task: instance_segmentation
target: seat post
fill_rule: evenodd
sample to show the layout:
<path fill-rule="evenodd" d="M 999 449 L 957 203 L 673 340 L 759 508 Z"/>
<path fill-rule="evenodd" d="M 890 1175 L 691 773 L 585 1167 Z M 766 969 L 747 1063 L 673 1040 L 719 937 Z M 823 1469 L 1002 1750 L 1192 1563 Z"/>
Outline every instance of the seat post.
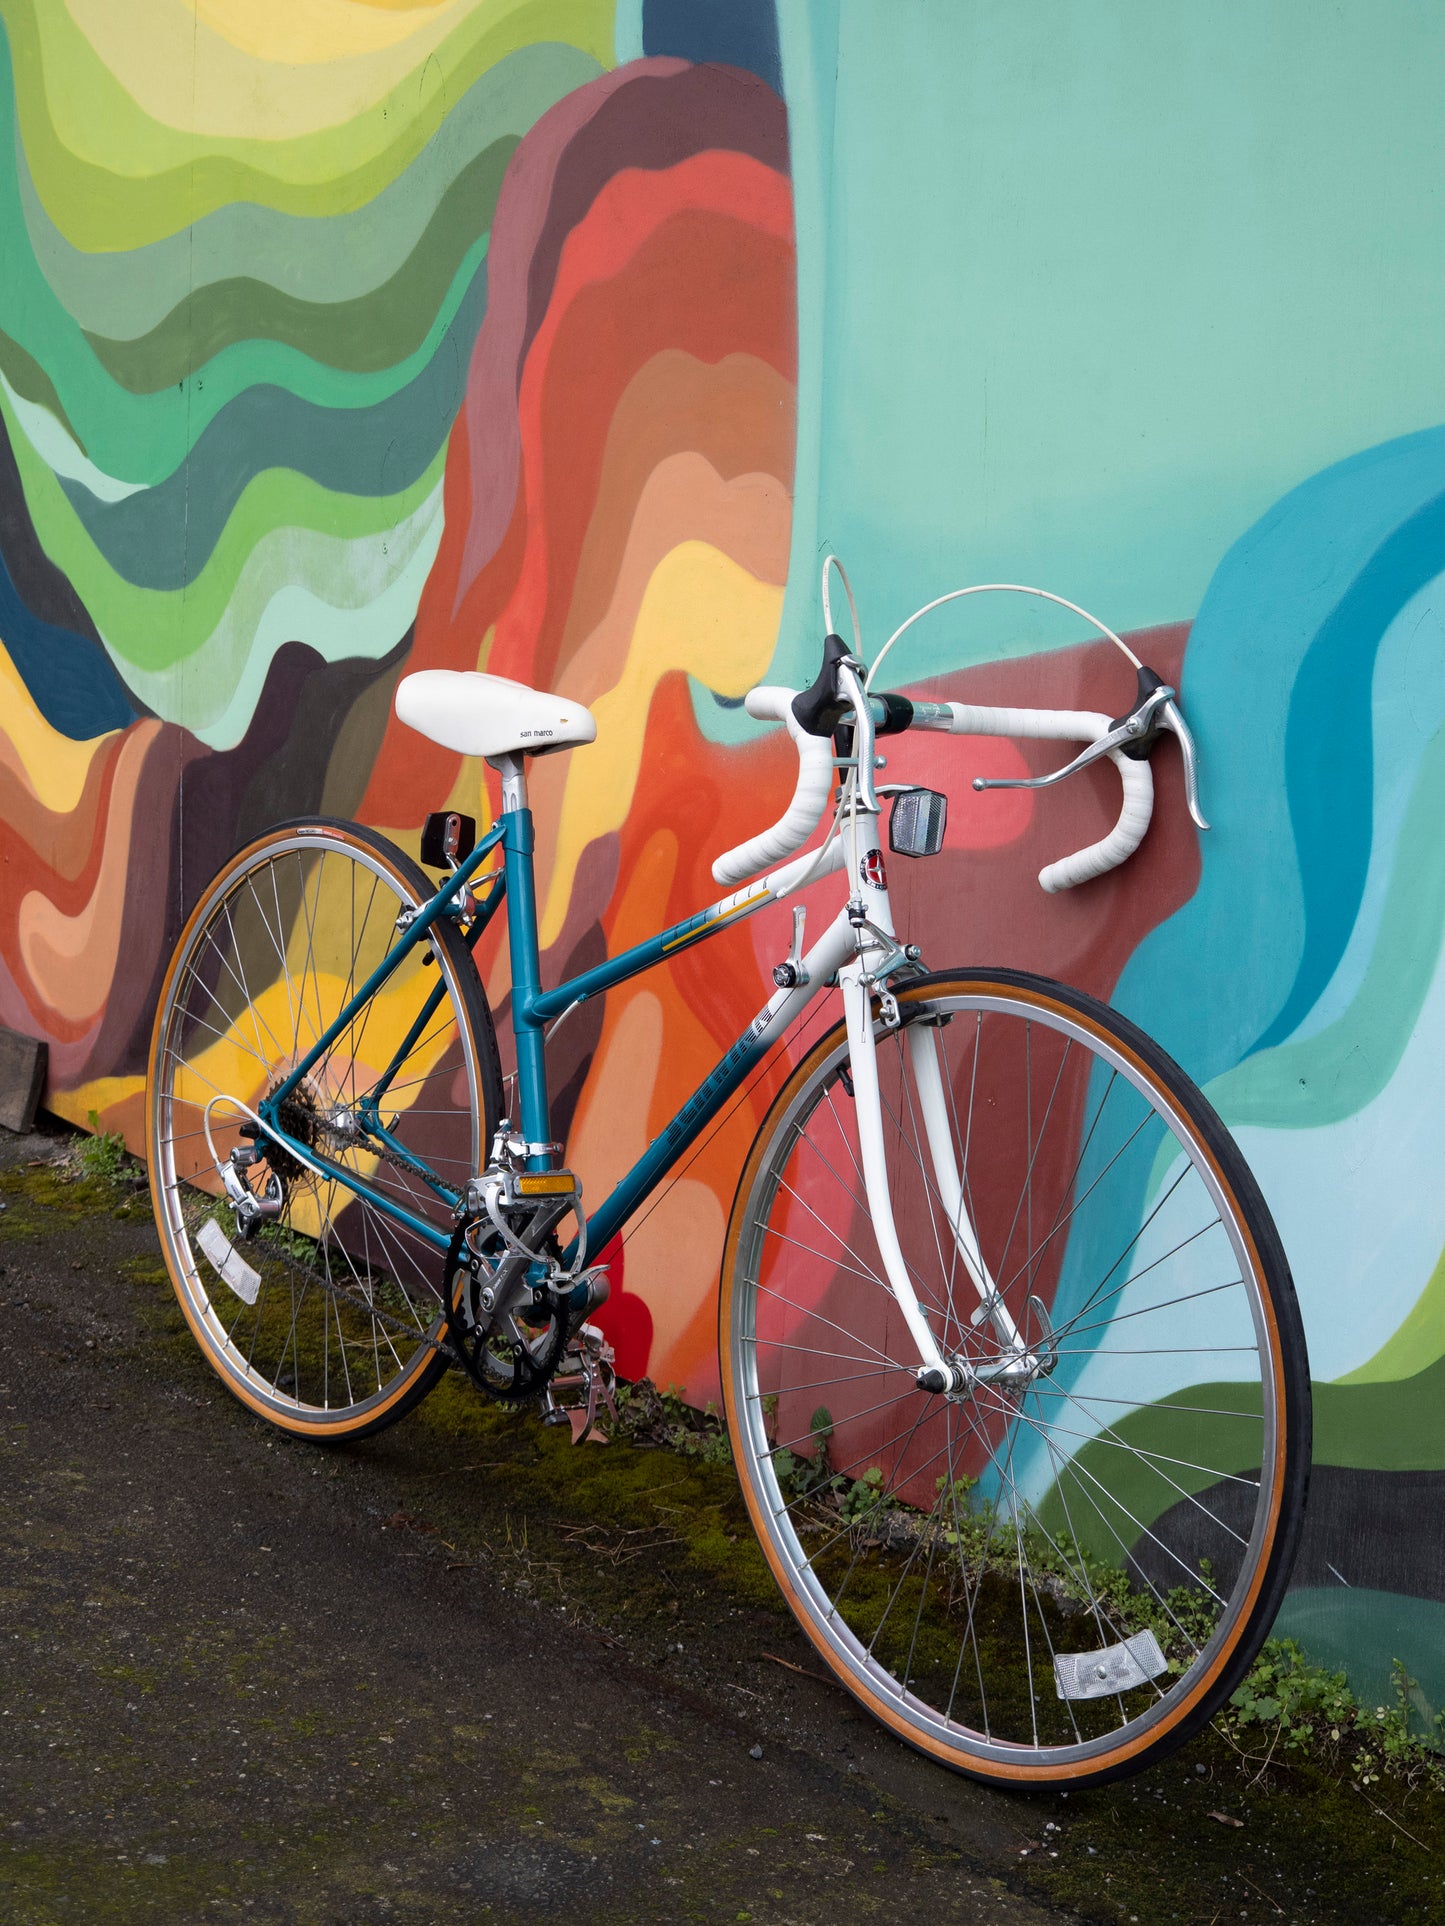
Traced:
<path fill-rule="evenodd" d="M 550 1122 L 544 1046 L 544 1022 L 534 1014 L 534 1002 L 541 990 L 533 855 L 535 843 L 533 819 L 528 802 L 524 755 L 509 753 L 488 759 L 501 775 L 503 842 L 512 986 L 512 1020 L 517 1052 L 522 1134 L 530 1146 L 550 1141 Z M 550 1167 L 550 1156 L 539 1151 L 528 1156 L 528 1167 L 542 1171 Z"/>
<path fill-rule="evenodd" d="M 501 778 L 502 800 L 502 814 L 507 814 L 527 810 L 529 803 L 524 753 L 498 755 L 489 759 L 490 765 L 498 770 Z"/>

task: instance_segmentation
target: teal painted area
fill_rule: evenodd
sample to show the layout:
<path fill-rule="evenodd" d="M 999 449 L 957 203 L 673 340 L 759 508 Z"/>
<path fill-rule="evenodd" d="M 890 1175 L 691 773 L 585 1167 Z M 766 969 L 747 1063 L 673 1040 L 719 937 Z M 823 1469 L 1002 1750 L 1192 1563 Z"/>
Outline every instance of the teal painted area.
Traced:
<path fill-rule="evenodd" d="M 1445 12 L 1418 6 L 1392 11 L 1389 32 L 1363 0 L 1332 9 L 1327 34 L 1307 0 L 1218 9 L 1160 8 L 1146 0 L 1043 1 L 1030 7 L 789 6 L 779 9 L 798 210 L 801 379 L 797 509 L 788 601 L 776 675 L 786 681 L 811 654 L 817 607 L 815 556 L 828 544 L 845 555 L 864 604 L 872 647 L 918 602 L 965 579 L 1036 579 L 1126 627 L 1192 616 L 1222 552 L 1290 486 L 1352 451 L 1445 417 L 1445 366 L 1436 349 L 1445 309 L 1445 205 L 1436 79 L 1445 61 Z M 917 663 L 989 659 L 1005 640 L 1072 641 L 1069 631 L 983 615 L 941 622 L 918 646 Z"/>
<path fill-rule="evenodd" d="M 1296 1032 L 1303 1039 L 1336 1023 L 1359 994 L 1371 969 L 1392 896 L 1435 839 L 1435 827 L 1405 829 L 1407 815 L 1413 820 L 1421 810 L 1420 792 L 1445 719 L 1445 578 L 1435 578 L 1398 613 L 1378 651 L 1372 700 L 1374 780 L 1370 865 L 1354 926 L 1334 977 Z"/>
<path fill-rule="evenodd" d="M 773 681 L 811 680 L 819 638 L 818 565 L 829 548 L 846 559 L 862 608 L 867 655 L 924 599 L 974 580 L 1032 581 L 1078 600 L 1119 629 L 1193 618 L 1183 695 L 1204 756 L 1204 871 L 1192 900 L 1146 939 L 1127 964 L 1113 999 L 1159 1038 L 1237 1123 L 1285 1237 L 1320 1378 L 1389 1356 L 1388 1377 L 1316 1389 L 1320 1461 L 1363 1468 L 1438 1466 L 1445 1458 L 1438 1358 L 1388 1342 L 1420 1300 L 1441 1251 L 1439 1041 L 1444 1024 L 1445 594 L 1445 191 L 1437 76 L 1445 69 L 1445 13 L 1432 6 L 1268 0 L 1248 8 L 1161 8 L 1144 0 L 1041 0 L 1031 7 L 845 5 L 779 8 L 798 234 L 800 391 L 793 548 Z M 1282 1622 L 1320 1659 L 1345 1662 L 1364 1697 L 1384 1696 L 1395 1655 L 1445 1704 L 1445 1607 L 1358 1592 L 1295 1595 Z M 1079 639 L 1069 618 L 991 600 L 932 617 L 894 657 L 896 682 Z M 694 691 L 701 726 L 717 740 L 753 733 L 746 717 Z"/>
<path fill-rule="evenodd" d="M 1393 1707 L 1397 1700 L 1391 1674 L 1394 1660 L 1404 1666 L 1416 1688 L 1410 1693 L 1413 1726 L 1423 1734 L 1445 1706 L 1445 1603 L 1408 1596 L 1347 1587 L 1296 1590 L 1288 1595 L 1274 1627 L 1275 1636 L 1297 1638 L 1317 1664 L 1346 1672 L 1353 1693 L 1365 1707 Z"/>
<path fill-rule="evenodd" d="M 1347 1009 L 1328 1028 L 1254 1053 L 1211 1085 L 1210 1098 L 1233 1126 L 1258 1122 L 1297 1129 L 1334 1123 L 1363 1109 L 1378 1096 L 1406 1049 L 1435 972 L 1445 917 L 1445 839 L 1439 832 L 1445 817 L 1445 731 L 1440 731 L 1427 748 L 1396 844 L 1388 891 L 1377 921 L 1368 969 Z"/>
<path fill-rule="evenodd" d="M 614 44 L 615 58 L 618 65 L 641 58 L 644 52 L 643 27 L 643 0 L 617 0 L 614 24 Z"/>
<path fill-rule="evenodd" d="M 1445 548 L 1445 494 L 1425 499 L 1375 553 L 1315 637 L 1293 690 L 1286 733 L 1286 782 L 1306 912 L 1305 948 L 1289 995 L 1259 1041 L 1262 1047 L 1288 1036 L 1324 988 L 1341 957 L 1364 886 L 1370 842 L 1371 734 L 1361 721 L 1368 713 L 1375 652 L 1400 609 L 1437 574 Z"/>
<path fill-rule="evenodd" d="M 1224 556 L 1193 629 L 1183 678 L 1186 706 L 1200 738 L 1213 831 L 1202 840 L 1203 872 L 1193 900 L 1144 940 L 1125 968 L 1113 997 L 1203 1083 L 1234 1127 L 1274 1214 L 1298 1283 L 1315 1377 L 1345 1377 L 1380 1351 L 1420 1297 L 1445 1239 L 1438 1147 L 1445 1137 L 1438 1068 L 1445 1013 L 1439 934 L 1445 909 L 1435 806 L 1440 673 L 1409 671 L 1412 632 L 1427 654 L 1441 631 L 1428 586 L 1445 562 L 1445 431 L 1433 428 L 1351 457 L 1292 491 Z M 1350 1005 L 1296 1044 L 1291 1033 L 1331 985 L 1364 906 L 1379 791 L 1419 796 L 1385 828 L 1396 844 L 1388 886 L 1372 911 L 1371 963 Z M 1355 1435 L 1344 1463 L 1439 1463 L 1445 1447 L 1438 1406 L 1384 1404 L 1374 1440 Z M 1377 714 L 1375 690 L 1383 674 L 1396 694 Z"/>
<path fill-rule="evenodd" d="M 1124 972 L 1114 997 L 1204 1083 L 1236 1065 L 1277 1019 L 1304 967 L 1309 935 L 1321 946 L 1308 971 L 1323 989 L 1340 956 L 1364 887 L 1373 787 L 1369 667 L 1391 620 L 1419 589 L 1408 567 L 1397 572 L 1393 589 L 1362 617 L 1363 627 L 1332 630 L 1332 622 L 1401 531 L 1445 493 L 1445 430 L 1429 430 L 1364 452 L 1312 478 L 1283 499 L 1233 546 L 1220 563 L 1193 628 L 1183 681 L 1185 703 L 1200 743 L 1212 831 L 1202 839 L 1203 873 L 1193 900 L 1142 944 Z M 1328 675 L 1302 677 L 1303 666 L 1320 637 L 1335 637 L 1350 666 L 1348 703 Z M 1339 897 L 1329 919 L 1311 919 L 1305 886 Z M 1306 764 L 1291 792 L 1287 737 L 1292 729 Z M 1334 753 L 1310 755 L 1312 726 Z M 1406 553 L 1411 568 L 1427 567 L 1426 558 Z M 1337 841 L 1346 845 L 1347 862 L 1335 861 Z"/>

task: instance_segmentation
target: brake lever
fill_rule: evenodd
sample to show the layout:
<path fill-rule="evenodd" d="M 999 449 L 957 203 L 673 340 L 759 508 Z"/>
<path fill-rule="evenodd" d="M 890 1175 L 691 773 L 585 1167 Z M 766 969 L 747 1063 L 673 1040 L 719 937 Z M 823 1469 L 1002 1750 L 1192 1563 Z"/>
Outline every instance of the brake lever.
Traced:
<path fill-rule="evenodd" d="M 1106 735 L 1089 744 L 1070 762 L 1057 770 L 1032 778 L 974 778 L 972 784 L 974 791 L 998 789 L 1039 789 L 1059 783 L 1117 750 L 1127 753 L 1141 750 L 1145 740 L 1151 733 L 1157 735 L 1158 725 L 1153 722 L 1154 712 L 1164 708 L 1174 696 L 1174 690 L 1162 684 L 1125 718 L 1115 724 Z"/>
<path fill-rule="evenodd" d="M 1194 823 L 1201 831 L 1210 829 L 1199 802 L 1196 746 L 1178 705 L 1176 691 L 1146 668 L 1139 668 L 1139 697 L 1133 710 L 1115 721 L 1106 735 L 1087 745 L 1073 760 L 1056 771 L 1030 778 L 973 778 L 974 791 L 997 789 L 1039 789 L 1057 784 L 1116 751 L 1135 759 L 1147 759 L 1164 728 L 1170 729 L 1179 742 L 1183 764 L 1187 808 Z"/>
<path fill-rule="evenodd" d="M 1199 829 L 1207 831 L 1211 826 L 1203 815 L 1199 797 L 1196 748 L 1192 734 L 1172 693 L 1171 698 L 1160 709 L 1161 722 L 1174 733 L 1179 743 L 1182 757 L 1187 808 L 1192 820 Z"/>

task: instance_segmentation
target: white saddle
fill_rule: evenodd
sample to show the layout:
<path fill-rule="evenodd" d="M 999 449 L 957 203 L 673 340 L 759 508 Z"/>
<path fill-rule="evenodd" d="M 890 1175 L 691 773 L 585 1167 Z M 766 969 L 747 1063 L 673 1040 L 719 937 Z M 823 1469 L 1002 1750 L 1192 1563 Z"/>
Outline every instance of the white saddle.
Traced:
<path fill-rule="evenodd" d="M 466 755 L 491 758 L 506 754 L 541 754 L 596 741 L 596 720 L 585 706 L 560 696 L 538 691 L 514 680 L 478 672 L 428 670 L 404 676 L 396 689 L 395 710 L 400 721 L 442 746 Z"/>

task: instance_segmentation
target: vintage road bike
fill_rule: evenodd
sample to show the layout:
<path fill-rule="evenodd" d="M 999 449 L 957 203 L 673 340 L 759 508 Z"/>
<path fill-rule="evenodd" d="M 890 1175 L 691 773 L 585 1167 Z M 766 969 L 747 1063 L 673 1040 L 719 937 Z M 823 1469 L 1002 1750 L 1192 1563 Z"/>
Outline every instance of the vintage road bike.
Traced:
<path fill-rule="evenodd" d="M 600 1254 L 786 1047 L 796 1056 L 745 1159 L 719 1279 L 721 1378 L 736 1471 L 765 1556 L 805 1634 L 840 1682 L 895 1733 L 941 1762 L 986 1780 L 1033 1787 L 1101 1781 L 1155 1760 L 1197 1729 L 1237 1684 L 1267 1632 L 1287 1582 L 1303 1507 L 1310 1429 L 1307 1358 L 1288 1265 L 1256 1183 L 1213 1109 L 1180 1068 L 1129 1020 L 1082 991 L 1012 969 L 931 969 L 894 925 L 881 826 L 895 858 L 924 859 L 943 847 L 945 796 L 877 779 L 877 740 L 907 730 L 1052 738 L 1086 745 L 1063 769 L 1012 785 L 1045 788 L 1104 758 L 1122 779 L 1122 814 L 1105 838 L 1042 871 L 1045 890 L 1075 887 L 1125 859 L 1143 837 L 1152 809 L 1151 749 L 1172 732 L 1199 825 L 1194 748 L 1174 691 L 1093 616 L 1062 602 L 1130 655 L 1138 685 L 1128 714 L 989 708 L 882 692 L 877 670 L 907 627 L 965 589 L 919 610 L 865 671 L 851 589 L 852 645 L 832 631 L 830 557 L 823 574 L 825 659 L 810 690 L 753 689 L 748 713 L 784 724 L 800 757 L 797 790 L 781 822 L 718 859 L 712 874 L 732 894 L 564 983 L 541 981 L 526 759 L 594 741 L 594 719 L 581 705 L 488 674 L 422 671 L 399 683 L 396 714 L 446 749 L 484 758 L 501 774 L 501 812 L 483 835 L 458 811 L 429 817 L 419 865 L 374 830 L 330 819 L 280 825 L 239 852 L 199 896 L 160 996 L 149 1066 L 149 1168 L 164 1256 L 191 1330 L 229 1390 L 273 1425 L 317 1441 L 363 1438 L 402 1416 L 453 1366 L 501 1402 L 533 1401 L 582 1432 L 611 1397 L 610 1350 L 591 1316 L 608 1291 Z M 546 1039 L 572 1009 L 774 903 L 841 873 L 844 901 L 808 947 L 801 904 L 768 1001 L 614 1190 L 589 1210 L 549 1128 Z M 474 948 L 506 904 L 516 1073 L 505 1081 Z"/>

